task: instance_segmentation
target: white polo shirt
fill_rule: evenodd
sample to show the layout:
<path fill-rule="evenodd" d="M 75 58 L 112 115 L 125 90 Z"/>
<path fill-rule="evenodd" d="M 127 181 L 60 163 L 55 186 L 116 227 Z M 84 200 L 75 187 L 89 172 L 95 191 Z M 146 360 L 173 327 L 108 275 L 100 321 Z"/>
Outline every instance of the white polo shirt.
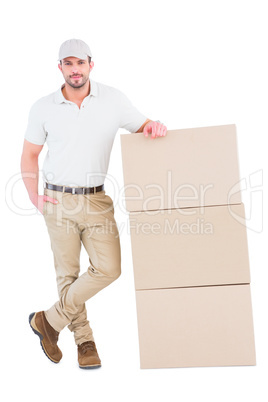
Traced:
<path fill-rule="evenodd" d="M 111 150 L 115 136 L 119 128 L 124 128 L 131 132 L 136 132 L 146 121 L 147 117 L 138 111 L 121 91 L 112 87 L 90 80 L 90 93 L 83 101 L 80 108 L 74 103 L 65 99 L 62 93 L 63 86 L 57 91 L 47 96 L 43 97 L 33 104 L 29 114 L 28 124 L 25 135 L 25 139 L 34 144 L 41 145 L 47 142 L 48 150 L 43 166 L 43 178 L 46 182 L 59 185 L 92 187 L 103 184 L 108 170 Z"/>

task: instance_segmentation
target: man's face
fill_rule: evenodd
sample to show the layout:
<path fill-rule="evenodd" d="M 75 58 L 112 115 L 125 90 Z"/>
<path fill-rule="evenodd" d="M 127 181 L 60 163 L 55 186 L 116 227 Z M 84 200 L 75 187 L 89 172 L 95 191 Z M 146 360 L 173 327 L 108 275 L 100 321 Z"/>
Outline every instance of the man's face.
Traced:
<path fill-rule="evenodd" d="M 93 67 L 94 63 L 92 61 L 89 65 L 89 59 L 84 60 L 74 57 L 69 57 L 62 60 L 62 63 L 58 65 L 58 66 L 62 73 L 66 82 L 73 88 L 80 88 L 86 84 L 89 78 L 89 74 Z"/>

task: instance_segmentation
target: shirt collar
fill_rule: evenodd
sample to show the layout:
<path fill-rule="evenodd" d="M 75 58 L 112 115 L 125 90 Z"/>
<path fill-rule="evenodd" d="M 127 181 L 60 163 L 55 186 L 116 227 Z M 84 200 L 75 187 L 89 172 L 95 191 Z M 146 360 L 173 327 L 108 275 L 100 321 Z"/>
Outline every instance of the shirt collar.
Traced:
<path fill-rule="evenodd" d="M 70 103 L 70 101 L 66 100 L 67 99 L 63 96 L 62 89 L 63 88 L 65 84 L 63 84 L 55 93 L 55 101 L 57 104 L 66 103 Z M 90 80 L 90 94 L 85 98 L 90 98 L 88 97 L 93 96 L 97 97 L 98 95 L 98 87 L 96 82 L 91 79 Z"/>

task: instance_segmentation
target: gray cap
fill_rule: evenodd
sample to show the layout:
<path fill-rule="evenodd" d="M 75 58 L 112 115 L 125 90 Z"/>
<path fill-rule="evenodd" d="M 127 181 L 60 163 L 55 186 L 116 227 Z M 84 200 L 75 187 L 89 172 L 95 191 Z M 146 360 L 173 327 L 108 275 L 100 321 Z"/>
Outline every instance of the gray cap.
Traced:
<path fill-rule="evenodd" d="M 70 57 L 76 57 L 83 60 L 87 59 L 88 56 L 92 57 L 92 55 L 91 51 L 89 47 L 86 43 L 81 40 L 77 39 L 71 39 L 66 41 L 60 46 L 59 53 L 59 61 L 65 58 Z"/>

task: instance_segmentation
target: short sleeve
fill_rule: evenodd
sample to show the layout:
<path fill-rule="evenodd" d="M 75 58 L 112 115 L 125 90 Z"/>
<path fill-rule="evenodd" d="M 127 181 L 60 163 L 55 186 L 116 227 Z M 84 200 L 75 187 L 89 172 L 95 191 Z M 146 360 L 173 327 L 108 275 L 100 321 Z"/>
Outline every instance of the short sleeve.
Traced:
<path fill-rule="evenodd" d="M 133 105 L 126 95 L 120 91 L 119 90 L 120 96 L 120 128 L 124 128 L 133 133 L 137 131 L 145 122 L 148 118 L 143 114 L 135 107 Z"/>
<path fill-rule="evenodd" d="M 36 102 L 31 108 L 29 113 L 28 122 L 28 123 L 24 137 L 26 140 L 34 144 L 38 145 L 42 145 L 45 143 L 46 139 L 46 133 L 44 127 L 44 122 L 41 113 L 39 102 Z"/>

